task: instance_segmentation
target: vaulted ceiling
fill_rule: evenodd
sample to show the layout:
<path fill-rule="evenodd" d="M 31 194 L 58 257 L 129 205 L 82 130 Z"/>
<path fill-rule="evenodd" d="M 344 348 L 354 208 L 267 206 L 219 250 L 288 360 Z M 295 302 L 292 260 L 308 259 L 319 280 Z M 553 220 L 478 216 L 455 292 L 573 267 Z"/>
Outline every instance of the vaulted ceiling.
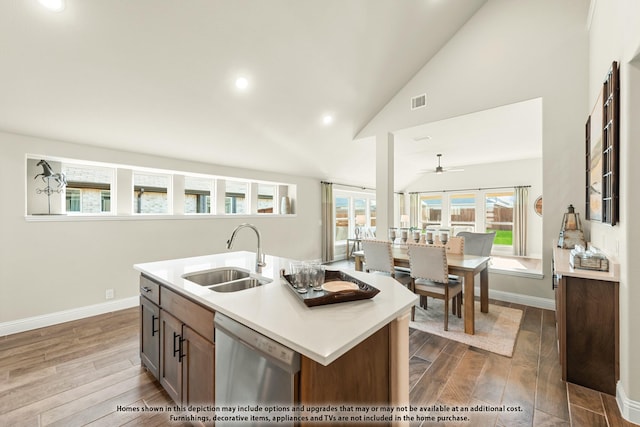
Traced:
<path fill-rule="evenodd" d="M 224 165 L 270 171 L 366 185 L 375 184 L 375 153 L 371 146 L 352 139 L 401 88 L 435 55 L 487 0 L 191 0 L 187 2 L 175 0 L 67 0 L 63 12 L 51 12 L 41 7 L 37 0 L 0 0 L 0 130 L 90 145 Z M 242 92 L 234 84 L 239 75 L 248 79 L 248 87 Z M 322 122 L 327 113 L 334 118 L 329 126 Z"/>

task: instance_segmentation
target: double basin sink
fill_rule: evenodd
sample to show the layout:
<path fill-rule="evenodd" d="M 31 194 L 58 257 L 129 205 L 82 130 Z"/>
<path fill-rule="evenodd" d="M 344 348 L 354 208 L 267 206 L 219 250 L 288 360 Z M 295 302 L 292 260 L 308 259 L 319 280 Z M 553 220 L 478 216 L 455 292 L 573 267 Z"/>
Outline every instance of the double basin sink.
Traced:
<path fill-rule="evenodd" d="M 208 288 L 213 291 L 220 292 L 235 292 L 263 285 L 271 282 L 272 280 L 264 277 L 251 275 L 249 271 L 241 268 L 233 267 L 221 267 L 214 269 L 185 274 L 182 277 L 187 280 L 197 284 Z"/>

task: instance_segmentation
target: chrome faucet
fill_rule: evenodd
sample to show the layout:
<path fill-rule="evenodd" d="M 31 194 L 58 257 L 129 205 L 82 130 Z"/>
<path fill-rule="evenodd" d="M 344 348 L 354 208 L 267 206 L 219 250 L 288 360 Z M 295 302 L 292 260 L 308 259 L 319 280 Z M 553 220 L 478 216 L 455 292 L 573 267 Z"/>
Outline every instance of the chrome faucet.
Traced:
<path fill-rule="evenodd" d="M 257 236 L 256 266 L 256 272 L 260 273 L 262 267 L 266 266 L 265 257 L 262 252 L 261 245 L 261 236 L 260 232 L 254 225 L 247 223 L 243 223 L 236 227 L 232 233 L 231 237 L 227 241 L 227 249 L 231 249 L 237 232 L 241 229 L 246 227 L 250 228 L 254 230 Z"/>

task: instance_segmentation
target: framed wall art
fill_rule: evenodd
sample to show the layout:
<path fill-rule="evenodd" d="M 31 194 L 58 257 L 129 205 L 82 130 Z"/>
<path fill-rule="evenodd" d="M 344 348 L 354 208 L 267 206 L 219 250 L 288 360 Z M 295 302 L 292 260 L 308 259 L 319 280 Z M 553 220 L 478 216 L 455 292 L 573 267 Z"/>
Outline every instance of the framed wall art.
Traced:
<path fill-rule="evenodd" d="M 607 75 L 594 107 L 587 121 L 585 128 L 585 139 L 586 189 L 585 193 L 586 207 L 586 219 L 614 225 L 618 222 L 619 202 L 619 73 L 618 64 L 614 61 Z"/>

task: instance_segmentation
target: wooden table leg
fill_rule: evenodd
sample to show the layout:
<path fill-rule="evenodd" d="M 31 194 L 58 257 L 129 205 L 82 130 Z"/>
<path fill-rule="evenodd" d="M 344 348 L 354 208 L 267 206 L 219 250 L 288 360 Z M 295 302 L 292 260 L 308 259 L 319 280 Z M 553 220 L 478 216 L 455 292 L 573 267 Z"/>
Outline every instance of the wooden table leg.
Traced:
<path fill-rule="evenodd" d="M 358 271 L 363 271 L 362 257 L 358 255 L 355 255 L 355 270 Z"/>
<path fill-rule="evenodd" d="M 474 273 L 468 271 L 464 273 L 464 294 L 463 298 L 464 302 L 464 325 L 465 333 L 473 335 L 475 333 L 474 318 L 475 305 L 474 298 Z"/>
<path fill-rule="evenodd" d="M 488 297 L 488 263 L 486 267 L 480 273 L 480 292 L 481 312 L 488 313 L 489 298 Z"/>

